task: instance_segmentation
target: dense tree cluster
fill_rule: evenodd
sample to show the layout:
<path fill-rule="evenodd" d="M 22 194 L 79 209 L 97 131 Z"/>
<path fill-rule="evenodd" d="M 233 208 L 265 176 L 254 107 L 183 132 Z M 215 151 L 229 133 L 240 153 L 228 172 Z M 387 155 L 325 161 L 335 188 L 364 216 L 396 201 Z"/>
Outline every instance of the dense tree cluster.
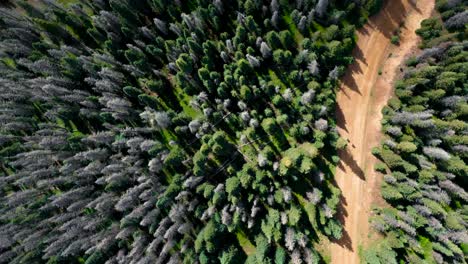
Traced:
<path fill-rule="evenodd" d="M 381 147 L 372 151 L 383 162 L 375 168 L 383 173 L 382 195 L 391 206 L 375 209 L 376 215 L 372 221 L 374 228 L 385 235 L 383 243 L 371 248 L 365 253 L 365 262 L 370 263 L 465 263 L 468 252 L 468 194 L 466 190 L 468 173 L 468 102 L 468 48 L 466 28 L 453 26 L 454 19 L 466 13 L 466 1 L 437 1 L 437 8 L 441 12 L 442 22 L 438 16 L 422 21 L 422 28 L 416 32 L 421 35 L 427 48 L 421 51 L 419 55 L 408 62 L 410 66 L 405 70 L 403 79 L 396 84 L 396 95 L 383 110 L 384 115 L 383 128 L 387 135 Z"/>
<path fill-rule="evenodd" d="M 317 263 L 321 257 L 313 247 L 321 234 L 337 239 L 341 237 L 341 227 L 335 216 L 340 193 L 333 185 L 332 170 L 337 161 L 336 148 L 342 145 L 335 130 L 334 109 L 334 87 L 345 66 L 350 63 L 356 25 L 362 25 L 370 10 L 377 9 L 380 1 L 250 0 L 117 0 L 69 1 L 65 6 L 52 0 L 44 0 L 33 5 L 25 1 L 14 1 L 15 9 L 0 9 L 0 263 L 7 263 L 289 263 Z"/>

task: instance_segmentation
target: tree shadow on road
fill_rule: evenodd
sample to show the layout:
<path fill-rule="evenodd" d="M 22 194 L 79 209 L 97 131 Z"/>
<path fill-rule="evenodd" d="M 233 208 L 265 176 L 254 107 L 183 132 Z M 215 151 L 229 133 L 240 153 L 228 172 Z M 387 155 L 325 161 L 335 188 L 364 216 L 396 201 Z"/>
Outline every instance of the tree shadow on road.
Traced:
<path fill-rule="evenodd" d="M 416 5 L 418 4 L 412 1 L 409 1 L 410 4 L 414 9 L 415 10 L 420 14 L 422 14 L 422 10 Z"/>
<path fill-rule="evenodd" d="M 394 30 L 398 28 L 403 21 L 404 21 L 408 11 L 405 7 L 401 0 L 387 1 L 384 7 L 378 16 L 386 19 L 379 19 L 377 23 L 375 22 L 376 16 L 372 17 L 370 23 L 372 27 L 376 29 L 381 33 L 387 38 L 389 39 L 393 36 Z M 397 12 L 389 10 L 400 10 Z"/>
<path fill-rule="evenodd" d="M 359 46 L 356 46 L 353 51 L 353 56 L 355 59 L 355 61 L 360 61 L 364 63 L 366 65 L 368 65 L 366 60 L 364 56 L 364 54 L 362 50 Z M 363 72 L 362 71 L 359 66 L 359 72 Z"/>
<path fill-rule="evenodd" d="M 339 168 L 346 172 L 345 166 L 343 165 L 347 165 L 350 168 L 353 173 L 357 175 L 360 179 L 365 181 L 366 180 L 364 171 L 361 168 L 357 162 L 353 159 L 352 155 L 347 148 L 344 150 L 339 150 L 338 155 L 339 153 L 340 161 L 338 165 Z"/>
<path fill-rule="evenodd" d="M 349 133 L 349 132 L 346 127 L 346 122 L 345 117 L 343 111 L 340 106 L 340 105 L 337 104 L 336 107 L 335 115 L 337 120 L 337 126 L 345 131 Z"/>
<path fill-rule="evenodd" d="M 350 237 L 348 233 L 344 228 L 345 223 L 345 219 L 348 215 L 348 213 L 345 208 L 347 204 L 346 199 L 343 195 L 340 195 L 340 201 L 337 208 L 337 212 L 336 216 L 338 221 L 342 224 L 343 228 L 342 233 L 342 237 L 339 239 L 331 239 L 332 242 L 337 244 L 350 250 L 351 251 L 353 251 L 351 238 Z"/>

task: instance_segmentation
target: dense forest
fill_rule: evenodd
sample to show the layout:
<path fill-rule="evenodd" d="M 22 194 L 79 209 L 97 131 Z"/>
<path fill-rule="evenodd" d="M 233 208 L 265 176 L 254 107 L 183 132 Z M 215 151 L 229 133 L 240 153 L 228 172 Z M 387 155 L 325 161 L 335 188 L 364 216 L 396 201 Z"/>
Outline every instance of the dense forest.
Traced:
<path fill-rule="evenodd" d="M 326 259 L 316 246 L 322 239 L 339 239 L 343 230 L 335 215 L 341 191 L 333 184 L 333 170 L 338 161 L 337 150 L 346 146 L 346 141 L 338 136 L 335 126 L 335 94 L 339 76 L 353 59 L 350 55 L 355 43 L 354 33 L 381 4 L 378 0 L 329 1 L 325 0 L 119 0 L 63 1 L 44 0 L 40 1 L 12 1 L 8 7 L 0 7 L 0 263 L 201 263 L 320 263 Z M 417 131 L 410 126 L 403 130 L 398 124 L 388 130 L 411 134 L 397 138 L 399 145 L 416 148 L 404 153 L 409 161 L 419 158 L 424 165 L 441 167 L 416 171 L 414 165 L 407 165 L 412 174 L 398 174 L 400 178 L 386 187 L 393 201 L 407 198 L 393 189 L 396 183 L 410 186 L 409 179 L 420 172 L 427 188 L 459 189 L 456 184 L 467 170 L 462 160 L 466 157 L 465 137 L 466 124 L 456 120 L 466 117 L 466 86 L 465 44 L 453 44 L 444 47 L 447 56 L 436 60 L 432 54 L 418 60 L 431 65 L 428 69 L 408 72 L 408 78 L 397 91 L 402 94 L 388 114 L 408 108 L 402 115 L 423 119 Z M 458 203 L 467 194 L 457 191 L 460 196 L 442 195 L 439 203 L 420 195 L 414 199 L 429 203 L 435 224 L 445 219 L 457 230 L 464 227 L 463 208 Z M 451 243 L 432 243 L 433 248 L 449 257 L 460 260 L 458 233 L 439 233 Z M 428 101 L 445 111 L 423 109 Z M 424 144 L 428 157 L 417 154 Z M 430 91 L 432 83 L 446 90 Z M 433 234 L 426 228 L 422 238 Z M 434 126 L 444 132 L 434 135 Z M 455 14 L 444 23 L 451 24 Z M 440 78 L 433 72 L 444 71 Z M 437 47 L 434 54 L 444 54 Z M 407 89 L 409 80 L 415 84 Z M 433 157 L 442 153 L 442 159 Z"/>
<path fill-rule="evenodd" d="M 382 186 L 382 195 L 389 204 L 385 207 L 375 209 L 375 216 L 372 220 L 373 227 L 384 236 L 384 241 L 373 246 L 364 253 L 365 262 L 370 264 L 379 263 L 385 264 L 398 263 L 465 263 L 468 252 L 468 195 L 466 188 L 468 181 L 468 103 L 468 6 L 466 1 L 446 0 L 437 0 L 436 9 L 440 14 L 422 22 L 416 33 L 422 37 L 421 50 L 418 55 L 408 60 L 402 79 L 395 84 L 395 95 L 383 111 L 384 116 L 383 129 L 386 134 L 381 147 L 373 150 L 374 154 L 382 161 L 375 169 L 385 174 Z"/>

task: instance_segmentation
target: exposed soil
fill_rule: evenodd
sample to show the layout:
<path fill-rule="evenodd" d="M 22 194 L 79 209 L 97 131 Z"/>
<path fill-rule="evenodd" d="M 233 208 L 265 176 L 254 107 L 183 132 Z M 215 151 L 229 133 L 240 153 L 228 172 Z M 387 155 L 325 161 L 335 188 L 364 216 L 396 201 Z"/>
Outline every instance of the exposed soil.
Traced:
<path fill-rule="evenodd" d="M 435 5 L 434 0 L 415 1 L 407 0 L 388 0 L 380 13 L 370 19 L 366 26 L 358 31 L 358 42 L 353 54 L 355 61 L 347 70 L 337 96 L 337 119 L 340 135 L 349 141 L 347 149 L 339 153 L 341 160 L 336 172 L 336 182 L 342 192 L 341 206 L 339 210 L 340 219 L 344 224 L 343 238 L 331 244 L 332 263 L 341 264 L 350 264 L 359 263 L 358 246 L 366 247 L 368 243 L 370 230 L 368 219 L 373 205 L 383 205 L 384 202 L 380 195 L 380 184 L 383 176 L 373 171 L 377 160 L 371 153 L 372 148 L 379 145 L 381 138 L 381 111 L 393 93 L 393 82 L 400 73 L 400 67 L 408 56 L 416 50 L 419 38 L 415 33 L 423 19 L 430 17 Z M 396 46 L 390 43 L 390 38 L 400 28 L 400 44 Z"/>

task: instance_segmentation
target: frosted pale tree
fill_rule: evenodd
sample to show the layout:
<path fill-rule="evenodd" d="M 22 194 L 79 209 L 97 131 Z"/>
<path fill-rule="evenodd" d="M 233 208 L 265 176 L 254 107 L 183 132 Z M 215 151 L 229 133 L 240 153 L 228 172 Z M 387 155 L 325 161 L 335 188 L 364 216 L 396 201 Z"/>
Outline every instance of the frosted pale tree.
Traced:
<path fill-rule="evenodd" d="M 289 88 L 287 89 L 286 89 L 282 95 L 282 97 L 283 97 L 285 101 L 290 102 L 293 100 L 294 95 L 292 91 L 293 90 Z"/>
<path fill-rule="evenodd" d="M 272 52 L 271 49 L 266 42 L 262 42 L 260 46 L 260 51 L 262 55 L 263 58 L 268 58 L 270 57 Z"/>
<path fill-rule="evenodd" d="M 329 0 L 319 0 L 316 5 L 315 8 L 316 13 L 319 17 L 323 17 L 326 13 L 329 2 Z"/>
<path fill-rule="evenodd" d="M 315 91 L 311 89 L 304 93 L 301 97 L 301 103 L 304 105 L 309 105 L 311 103 L 315 96 Z"/>
<path fill-rule="evenodd" d="M 260 66 L 260 61 L 255 57 L 249 54 L 247 54 L 246 57 L 250 65 L 254 68 L 256 68 Z"/>
<path fill-rule="evenodd" d="M 290 227 L 288 227 L 286 231 L 285 238 L 285 246 L 289 251 L 293 251 L 294 250 L 296 241 L 294 229 Z"/>
<path fill-rule="evenodd" d="M 291 264 L 301 264 L 302 262 L 301 255 L 299 249 L 296 249 L 292 252 L 291 257 Z"/>
<path fill-rule="evenodd" d="M 307 22 L 307 18 L 306 16 L 302 16 L 300 20 L 298 25 L 298 29 L 302 32 L 304 32 L 306 30 Z"/>
<path fill-rule="evenodd" d="M 314 125 L 316 129 L 317 129 L 321 131 L 326 131 L 328 128 L 328 121 L 324 119 L 320 118 L 319 120 L 315 121 Z"/>
<path fill-rule="evenodd" d="M 451 155 L 447 152 L 441 148 L 433 147 L 424 147 L 423 149 L 423 153 L 429 157 L 432 158 L 440 160 L 449 160 L 451 157 Z"/>
<path fill-rule="evenodd" d="M 313 60 L 310 62 L 309 63 L 307 67 L 309 71 L 312 75 L 317 76 L 319 75 L 319 66 L 317 60 Z"/>
<path fill-rule="evenodd" d="M 468 10 L 466 10 L 462 12 L 455 15 L 451 17 L 444 23 L 447 28 L 452 29 L 457 28 L 461 28 L 465 27 L 468 23 Z"/>

